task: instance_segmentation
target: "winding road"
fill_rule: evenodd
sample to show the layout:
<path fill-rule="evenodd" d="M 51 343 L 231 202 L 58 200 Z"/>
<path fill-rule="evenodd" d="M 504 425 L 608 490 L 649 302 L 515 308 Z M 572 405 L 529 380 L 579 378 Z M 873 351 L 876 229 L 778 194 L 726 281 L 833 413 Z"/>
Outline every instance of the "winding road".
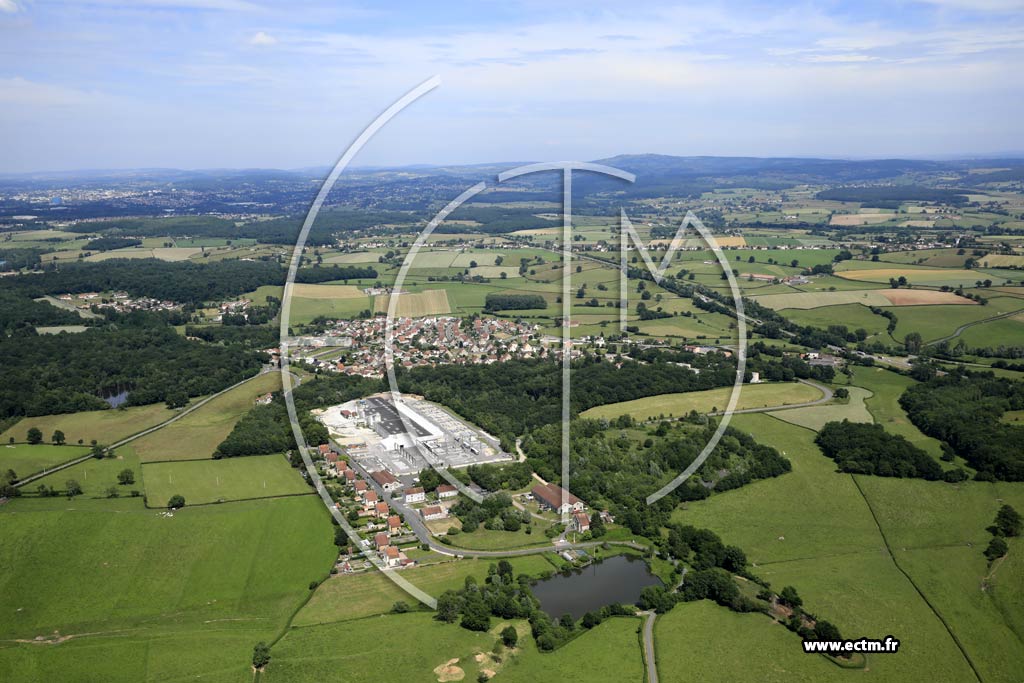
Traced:
<path fill-rule="evenodd" d="M 967 323 L 958 327 L 953 333 L 947 336 L 927 342 L 924 346 L 932 346 L 958 337 L 962 332 L 970 327 L 990 322 L 1019 314 L 1024 313 L 1024 309 L 1018 309 L 1016 310 L 1004 313 L 991 317 Z"/>

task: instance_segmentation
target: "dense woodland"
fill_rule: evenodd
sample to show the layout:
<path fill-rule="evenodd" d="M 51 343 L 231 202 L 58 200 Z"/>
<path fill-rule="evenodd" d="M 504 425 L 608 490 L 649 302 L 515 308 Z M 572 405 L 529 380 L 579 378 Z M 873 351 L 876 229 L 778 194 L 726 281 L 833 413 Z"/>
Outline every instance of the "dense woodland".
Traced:
<path fill-rule="evenodd" d="M 5 287 L 24 296 L 37 297 L 50 294 L 110 291 L 126 291 L 130 296 L 147 297 L 184 303 L 198 303 L 229 298 L 254 290 L 262 285 L 283 285 L 286 278 L 286 270 L 274 260 L 260 261 L 225 261 L 213 263 L 171 262 L 154 259 L 112 259 L 99 263 L 69 263 L 37 273 L 14 276 L 5 279 Z M 296 282 L 309 283 L 377 277 L 377 271 L 371 267 L 331 266 L 300 269 L 296 275 Z"/>
<path fill-rule="evenodd" d="M 976 478 L 982 480 L 1024 481 L 1024 428 L 1000 422 L 1005 411 L 1024 409 L 1024 382 L 995 377 L 990 373 L 976 373 L 955 371 L 907 389 L 899 401 L 913 423 L 923 432 L 945 442 L 977 471 Z"/>
<path fill-rule="evenodd" d="M 628 415 L 609 424 L 595 420 L 574 420 L 570 428 L 570 471 L 572 492 L 592 506 L 608 507 L 619 522 L 638 534 L 652 536 L 669 521 L 669 515 L 679 502 L 706 498 L 713 492 L 737 488 L 754 480 L 778 476 L 791 470 L 791 464 L 773 448 L 758 444 L 748 435 L 730 428 L 697 473 L 673 492 L 654 505 L 647 505 L 646 498 L 693 462 L 710 439 L 715 429 L 715 423 L 695 415 L 691 423 L 661 423 L 640 439 L 628 431 L 636 427 Z M 561 424 L 551 424 L 535 430 L 523 438 L 522 447 L 532 468 L 547 480 L 558 481 L 561 468 Z"/>
<path fill-rule="evenodd" d="M 395 375 L 402 390 L 448 406 L 465 418 L 502 439 L 506 450 L 512 450 L 515 437 L 542 425 L 557 423 L 561 421 L 561 378 L 558 366 L 546 361 L 515 360 L 499 364 L 485 365 L 421 367 Z M 586 359 L 573 363 L 571 410 L 575 415 L 591 407 L 665 393 L 698 390 L 732 385 L 736 371 L 730 361 L 716 354 L 711 357 L 698 357 L 693 354 L 674 354 L 663 358 L 653 353 L 644 355 L 648 364 L 626 362 L 620 369 L 603 360 Z M 700 374 L 669 362 L 677 357 L 690 359 L 697 366 L 703 366 Z"/>
<path fill-rule="evenodd" d="M 547 302 L 544 297 L 538 294 L 510 294 L 488 293 L 485 299 L 485 303 L 484 312 L 507 310 L 547 309 Z"/>
<path fill-rule="evenodd" d="M 83 319 L 76 312 L 60 308 L 44 301 L 38 301 L 4 290 L 0 290 L 0 337 L 23 333 L 34 334 L 35 326 L 54 326 L 90 324 L 94 321 Z"/>
<path fill-rule="evenodd" d="M 819 432 L 815 440 L 825 455 L 835 460 L 840 470 L 848 473 L 896 477 L 913 477 L 935 480 L 943 478 L 943 469 L 935 459 L 903 437 L 886 432 L 881 424 L 849 422 L 828 422 Z"/>
<path fill-rule="evenodd" d="M 107 409 L 103 396 L 128 389 L 127 405 L 141 405 L 162 402 L 183 406 L 189 398 L 214 393 L 258 372 L 263 362 L 262 354 L 234 346 L 222 346 L 187 340 L 171 328 L 148 328 L 95 329 L 72 335 L 16 336 L 0 340 L 0 418 Z"/>

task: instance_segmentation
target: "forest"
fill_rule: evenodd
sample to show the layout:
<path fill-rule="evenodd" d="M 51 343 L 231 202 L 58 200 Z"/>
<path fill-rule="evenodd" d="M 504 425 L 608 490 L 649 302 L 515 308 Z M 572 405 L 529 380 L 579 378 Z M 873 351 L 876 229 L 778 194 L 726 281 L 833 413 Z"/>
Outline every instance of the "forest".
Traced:
<path fill-rule="evenodd" d="M 209 263 L 171 262 L 154 259 L 112 259 L 99 263 L 70 263 L 41 272 L 8 277 L 4 281 L 9 290 L 31 298 L 52 294 L 116 291 L 126 291 L 130 296 L 147 297 L 184 303 L 199 303 L 230 298 L 268 284 L 279 285 L 285 283 L 286 271 L 275 261 L 250 261 L 234 260 Z M 296 275 L 296 282 L 309 283 L 377 277 L 377 271 L 371 267 L 347 266 L 301 268 Z"/>
<path fill-rule="evenodd" d="M 547 302 L 544 297 L 538 294 L 510 294 L 488 293 L 485 298 L 484 312 L 491 312 L 505 310 L 514 310 L 547 309 Z"/>
<path fill-rule="evenodd" d="M 856 474 L 868 474 L 891 477 L 912 477 L 936 480 L 943 478 L 943 469 L 935 459 L 900 435 L 889 434 L 881 424 L 844 422 L 829 422 L 819 432 L 816 442 L 827 457 L 834 459 L 841 471 Z"/>
<path fill-rule="evenodd" d="M 791 470 L 790 462 L 773 448 L 758 444 L 748 435 L 730 428 L 697 473 L 673 492 L 654 505 L 647 505 L 646 498 L 693 462 L 714 433 L 716 425 L 700 416 L 691 423 L 661 423 L 642 440 L 633 437 L 624 429 L 636 427 L 630 418 L 621 418 L 609 425 L 597 420 L 573 420 L 570 429 L 570 472 L 572 492 L 595 508 L 608 507 L 618 522 L 640 535 L 653 536 L 669 521 L 668 516 L 680 501 L 706 498 L 713 492 L 737 488 L 755 480 L 778 476 Z M 528 457 L 527 461 L 540 476 L 550 481 L 558 481 L 561 467 L 561 424 L 551 424 L 535 430 L 523 438 L 522 447 Z"/>
<path fill-rule="evenodd" d="M 1005 411 L 1024 409 L 1024 382 L 995 377 L 992 373 L 977 373 L 955 370 L 946 375 L 936 377 L 927 382 L 910 387 L 900 398 L 900 403 L 913 423 L 923 432 L 945 442 L 977 471 L 975 478 L 981 480 L 1024 481 L 1024 428 L 1000 422 Z"/>
<path fill-rule="evenodd" d="M 514 360 L 505 363 L 485 365 L 419 367 L 407 372 L 398 367 L 396 376 L 401 389 L 447 406 L 468 420 L 501 439 L 506 450 L 512 450 L 515 438 L 538 426 L 561 422 L 561 381 L 558 367 L 546 361 Z M 709 365 L 698 374 L 660 358 L 657 353 L 645 354 L 646 364 L 626 362 L 620 369 L 603 360 L 588 358 L 575 362 L 572 369 L 572 389 L 571 410 L 574 415 L 591 407 L 665 393 L 700 390 L 732 385 L 736 368 L 722 356 L 708 361 Z M 693 354 L 673 353 L 668 358 L 694 358 Z"/>
<path fill-rule="evenodd" d="M 167 327 L 118 329 L 98 328 L 72 335 L 16 336 L 0 340 L 0 418 L 108 409 L 104 396 L 128 389 L 127 406 L 165 402 L 183 406 L 189 398 L 214 393 L 259 372 L 264 355 L 235 346 L 218 346 L 188 340 Z"/>

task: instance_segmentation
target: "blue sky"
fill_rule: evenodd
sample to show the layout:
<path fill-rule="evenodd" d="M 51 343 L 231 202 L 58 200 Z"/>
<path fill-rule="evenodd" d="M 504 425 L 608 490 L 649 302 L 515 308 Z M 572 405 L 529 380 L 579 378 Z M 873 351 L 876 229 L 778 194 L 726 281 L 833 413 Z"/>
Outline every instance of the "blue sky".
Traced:
<path fill-rule="evenodd" d="M 261 0 L 100 0 L 84 1 L 0 0 L 0 171 L 149 167 L 297 167 L 329 165 L 373 116 L 411 87 L 436 73 L 444 84 L 395 120 L 366 148 L 356 164 L 460 163 L 505 160 L 594 159 L 621 153 L 779 156 L 916 157 L 1020 151 L 1024 76 L 1024 0 L 979 0 L 686 3 L 526 1 L 454 3 L 392 2 L 265 2 Z"/>

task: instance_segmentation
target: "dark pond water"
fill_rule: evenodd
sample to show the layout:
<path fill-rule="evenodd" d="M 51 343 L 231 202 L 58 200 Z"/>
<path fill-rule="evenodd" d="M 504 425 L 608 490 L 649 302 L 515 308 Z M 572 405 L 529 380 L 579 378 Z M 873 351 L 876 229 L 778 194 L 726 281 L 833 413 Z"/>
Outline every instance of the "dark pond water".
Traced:
<path fill-rule="evenodd" d="M 633 604 L 639 596 L 643 588 L 650 585 L 663 585 L 661 580 L 650 572 L 645 561 L 625 556 L 616 556 L 573 572 L 567 576 L 559 574 L 549 579 L 537 582 L 532 587 L 532 591 L 539 601 L 543 610 L 550 616 L 556 619 L 567 613 L 578 619 L 586 613 L 612 603 Z"/>
<path fill-rule="evenodd" d="M 126 402 L 129 394 L 129 390 L 123 390 L 118 393 L 102 397 L 110 406 L 115 408 Z"/>

